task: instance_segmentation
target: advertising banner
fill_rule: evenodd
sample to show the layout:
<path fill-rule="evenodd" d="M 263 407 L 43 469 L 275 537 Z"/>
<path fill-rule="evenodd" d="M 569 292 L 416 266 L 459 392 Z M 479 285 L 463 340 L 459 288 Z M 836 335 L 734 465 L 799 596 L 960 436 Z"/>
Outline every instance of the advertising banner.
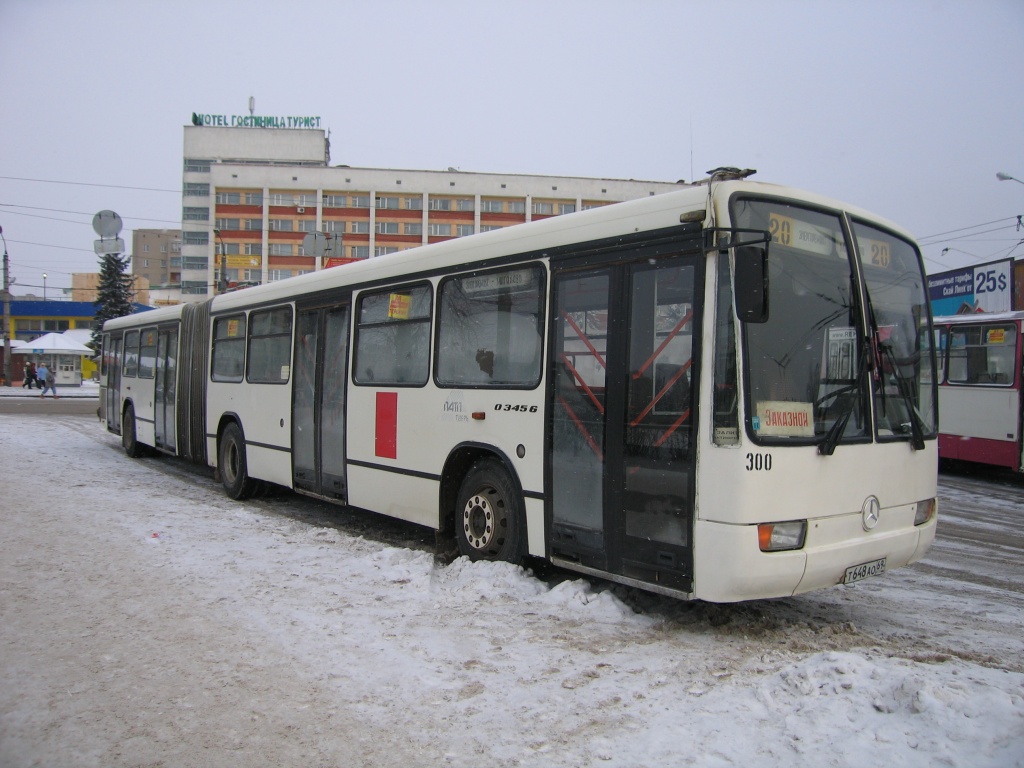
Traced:
<path fill-rule="evenodd" d="M 1011 310 L 1013 289 L 1012 273 L 1013 259 L 1000 261 L 928 275 L 929 298 L 934 316 L 964 314 L 980 312 L 1002 312 Z"/>
<path fill-rule="evenodd" d="M 261 257 L 249 255 L 230 255 L 223 257 L 226 261 L 226 267 L 230 269 L 252 269 L 261 267 Z M 218 259 L 223 258 L 218 255 Z"/>

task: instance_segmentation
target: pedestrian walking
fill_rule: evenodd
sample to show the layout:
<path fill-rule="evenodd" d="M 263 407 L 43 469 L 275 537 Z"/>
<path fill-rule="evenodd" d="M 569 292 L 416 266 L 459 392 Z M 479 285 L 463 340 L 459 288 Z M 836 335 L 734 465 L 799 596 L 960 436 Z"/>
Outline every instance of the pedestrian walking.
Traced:
<path fill-rule="evenodd" d="M 43 382 L 42 391 L 40 397 L 45 398 L 46 391 L 50 390 L 54 399 L 58 399 L 54 372 L 43 363 L 37 370 L 37 377 Z"/>
<path fill-rule="evenodd" d="M 35 362 L 30 362 L 26 365 L 23 383 L 23 388 L 26 387 L 31 390 L 34 384 L 38 384 Z"/>

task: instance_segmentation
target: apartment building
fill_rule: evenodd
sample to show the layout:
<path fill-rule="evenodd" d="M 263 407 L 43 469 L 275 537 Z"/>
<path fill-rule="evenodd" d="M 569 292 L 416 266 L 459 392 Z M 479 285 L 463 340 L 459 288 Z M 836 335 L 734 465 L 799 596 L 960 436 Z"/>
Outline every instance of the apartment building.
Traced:
<path fill-rule="evenodd" d="M 181 229 L 135 229 L 132 233 L 132 257 L 131 266 L 132 274 L 137 278 L 145 278 L 149 285 L 157 287 L 181 283 Z"/>

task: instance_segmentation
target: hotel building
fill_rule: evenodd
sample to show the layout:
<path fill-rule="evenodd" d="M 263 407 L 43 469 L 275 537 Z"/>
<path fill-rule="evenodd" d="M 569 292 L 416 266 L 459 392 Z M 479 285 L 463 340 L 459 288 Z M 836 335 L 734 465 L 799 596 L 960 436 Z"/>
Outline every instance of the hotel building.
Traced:
<path fill-rule="evenodd" d="M 230 126 L 226 119 L 205 122 L 199 115 L 184 129 L 183 198 L 180 256 L 171 257 L 169 274 L 179 276 L 183 301 L 199 301 L 223 289 L 263 283 L 431 243 L 678 189 L 682 183 L 489 173 L 363 168 L 329 164 L 329 141 L 322 129 Z M 314 231 L 326 235 L 318 241 L 328 249 L 323 254 L 307 253 L 303 239 Z"/>

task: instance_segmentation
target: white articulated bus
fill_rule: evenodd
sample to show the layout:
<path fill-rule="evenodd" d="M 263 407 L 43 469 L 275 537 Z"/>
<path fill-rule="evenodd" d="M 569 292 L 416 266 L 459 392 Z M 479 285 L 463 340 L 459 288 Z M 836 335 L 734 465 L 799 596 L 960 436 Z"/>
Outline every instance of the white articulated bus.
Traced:
<path fill-rule="evenodd" d="M 155 449 L 215 467 L 230 497 L 246 498 L 268 483 L 449 532 L 467 557 L 517 562 L 532 555 L 572 570 L 675 596 L 721 602 L 790 595 L 875 575 L 922 558 L 935 534 L 937 469 L 935 356 L 916 329 L 931 324 L 920 252 L 907 233 L 866 212 L 799 190 L 748 181 L 746 173 L 724 168 L 691 188 L 418 248 L 222 295 L 199 305 L 155 310 L 104 324 L 104 419 L 132 456 Z"/>

